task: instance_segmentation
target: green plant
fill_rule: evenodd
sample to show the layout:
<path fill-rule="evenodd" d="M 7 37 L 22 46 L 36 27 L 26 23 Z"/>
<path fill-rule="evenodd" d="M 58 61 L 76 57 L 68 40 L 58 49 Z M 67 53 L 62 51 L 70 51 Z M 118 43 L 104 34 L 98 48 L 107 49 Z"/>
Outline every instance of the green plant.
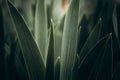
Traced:
<path fill-rule="evenodd" d="M 78 0 L 71 0 L 70 3 L 69 8 L 65 16 L 62 20 L 60 25 L 56 29 L 54 23 L 51 18 L 51 22 L 49 16 L 47 16 L 46 7 L 44 1 L 45 0 L 37 0 L 35 16 L 35 39 L 34 37 L 31 33 L 24 19 L 21 15 L 19 11 L 17 9 L 11 2 L 6 0 L 1 3 L 5 2 L 5 5 L 9 11 L 10 19 L 11 21 L 12 19 L 12 26 L 10 26 L 4 27 L 4 23 L 3 15 L 4 9 L 2 4 L 0 4 L 0 27 L 1 25 L 0 34 L 0 79 L 3 80 L 119 80 L 120 78 L 120 51 L 119 28 L 120 24 L 118 23 L 120 19 L 119 18 L 119 10 L 120 8 L 118 3 L 117 5 L 111 1 L 102 1 L 98 0 L 96 1 L 96 5 L 92 13 L 90 11 L 90 14 L 84 13 L 80 13 L 81 9 L 80 5 L 83 4 Z M 13 28 L 14 30 L 14 35 L 11 35 L 12 39 L 6 38 L 5 31 L 6 30 L 3 30 L 8 28 Z M 61 48 L 61 52 L 57 52 L 61 54 L 61 56 L 57 56 L 57 59 L 55 58 L 56 52 L 55 53 L 56 46 L 60 48 Z M 61 39 L 62 37 L 61 45 L 56 45 L 56 41 L 58 37 Z M 58 36 L 57 35 L 59 31 L 60 33 L 60 37 Z M 49 22 L 50 22 L 50 26 L 49 27 Z M 81 10 L 84 10 L 84 6 L 83 9 Z"/>

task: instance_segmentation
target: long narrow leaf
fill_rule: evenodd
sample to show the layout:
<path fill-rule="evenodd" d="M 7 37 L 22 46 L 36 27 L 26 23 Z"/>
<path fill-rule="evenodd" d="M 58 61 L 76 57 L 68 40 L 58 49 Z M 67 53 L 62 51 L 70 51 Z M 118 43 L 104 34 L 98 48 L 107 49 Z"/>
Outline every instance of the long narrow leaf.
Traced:
<path fill-rule="evenodd" d="M 60 80 L 60 57 L 58 57 L 55 63 L 55 80 Z"/>
<path fill-rule="evenodd" d="M 88 80 L 92 70 L 93 70 L 93 69 L 95 65 L 94 65 L 99 57 L 102 55 L 102 52 L 101 52 L 104 48 L 105 43 L 106 43 L 109 38 L 109 35 L 105 36 L 104 38 L 97 42 L 97 44 L 93 47 L 94 48 L 90 50 L 92 51 L 89 51 L 87 55 L 82 59 L 81 63 L 79 63 L 78 70 L 78 76 L 77 74 L 78 80 Z"/>
<path fill-rule="evenodd" d="M 113 56 L 112 45 L 111 41 L 112 43 L 112 38 L 110 35 L 110 38 L 105 45 L 105 49 L 103 55 L 101 59 L 101 63 L 99 63 L 100 65 L 100 69 L 99 67 L 96 79 L 99 80 L 111 80 L 112 79 L 112 75 L 113 69 L 112 71 L 113 67 L 113 57 L 112 59 Z"/>
<path fill-rule="evenodd" d="M 29 77 L 30 80 L 44 80 L 45 74 L 45 65 L 43 61 L 43 59 L 40 52 L 39 51 L 39 50 L 29 30 L 27 26 L 24 21 L 24 20 L 20 14 L 19 13 L 17 9 L 9 2 L 8 3 L 8 4 L 11 16 L 12 16 L 13 21 L 15 25 L 15 27 L 18 37 L 18 41 L 20 42 L 20 46 L 22 50 L 25 61 L 26 66 L 28 71 Z"/>
<path fill-rule="evenodd" d="M 46 78 L 45 76 L 46 80 L 54 80 L 54 37 L 53 33 L 54 35 L 53 29 L 53 25 L 51 21 L 51 31 L 49 43 L 48 53 L 47 57 L 46 70 Z"/>
<path fill-rule="evenodd" d="M 13 72 L 14 70 L 16 75 L 17 73 L 17 80 L 20 80 L 18 79 L 23 80 L 28 80 L 29 79 L 28 72 L 26 68 L 24 60 L 20 46 L 20 43 L 18 41 L 17 39 L 16 44 L 17 42 L 15 51 L 14 56 L 15 57 L 13 62 L 11 63 L 15 62 L 14 63 L 16 71 L 14 69 Z M 13 77 L 14 77 L 14 76 L 13 75 Z"/>
<path fill-rule="evenodd" d="M 61 20 L 59 24 L 57 25 L 59 26 L 56 26 L 54 34 L 55 36 L 55 60 L 59 55 L 60 57 L 61 49 L 61 45 L 62 41 L 63 29 L 64 25 L 65 15 Z"/>
<path fill-rule="evenodd" d="M 89 52 L 97 42 L 98 41 L 99 41 L 101 29 L 102 25 L 101 27 L 102 22 L 101 24 L 101 20 L 100 18 L 98 22 L 88 37 L 87 40 L 82 48 L 81 52 L 80 53 L 80 61 L 84 58 L 85 54 L 86 56 L 88 51 Z"/>
<path fill-rule="evenodd" d="M 79 5 L 78 0 L 72 0 L 70 6 L 66 15 L 65 20 L 63 33 L 62 46 L 61 53 L 61 57 L 60 72 L 60 80 L 71 80 L 72 76 L 72 70 L 74 65 L 76 54 L 77 53 L 76 50 L 77 46 L 78 32 L 78 17 Z"/>
<path fill-rule="evenodd" d="M 47 39 L 48 35 L 47 24 L 47 16 L 45 4 L 45 0 L 37 0 L 35 16 L 35 39 L 40 50 L 41 50 L 42 54 L 42 55 L 44 58 L 45 60 L 47 53 L 46 55 L 47 51 L 46 53 L 47 49 L 48 37 Z"/>

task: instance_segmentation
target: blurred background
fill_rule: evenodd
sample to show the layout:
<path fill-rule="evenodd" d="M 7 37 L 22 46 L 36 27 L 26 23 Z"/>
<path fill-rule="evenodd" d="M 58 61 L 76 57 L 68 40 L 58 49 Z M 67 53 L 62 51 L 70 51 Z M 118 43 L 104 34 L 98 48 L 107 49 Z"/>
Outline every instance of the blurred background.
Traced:
<path fill-rule="evenodd" d="M 33 32 L 34 28 L 33 29 L 34 23 L 35 9 L 36 5 L 35 7 L 36 3 L 36 0 L 11 0 L 15 6 L 20 12 L 24 18 L 28 25 L 30 30 Z M 64 15 L 67 10 L 69 2 L 69 0 L 45 0 L 46 7 L 47 9 L 48 17 L 52 18 L 55 24 L 61 23 L 60 22 L 60 21 Z"/>

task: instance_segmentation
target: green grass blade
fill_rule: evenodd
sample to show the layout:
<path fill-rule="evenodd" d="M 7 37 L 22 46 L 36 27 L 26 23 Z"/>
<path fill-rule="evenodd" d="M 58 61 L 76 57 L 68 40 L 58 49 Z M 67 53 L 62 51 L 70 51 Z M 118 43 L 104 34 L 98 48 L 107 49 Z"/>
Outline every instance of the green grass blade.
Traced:
<path fill-rule="evenodd" d="M 102 26 L 100 25 L 102 25 L 101 20 L 100 18 L 96 25 L 91 32 L 88 37 L 86 41 L 81 50 L 80 55 L 80 61 L 84 58 L 85 54 L 86 56 L 88 51 L 89 52 L 98 41 L 99 41 L 101 29 Z"/>
<path fill-rule="evenodd" d="M 44 80 L 54 80 L 54 37 L 53 33 L 54 35 L 53 24 L 51 22 L 51 31 L 49 43 L 48 53 L 47 57 L 46 68 L 46 78 L 45 76 L 46 79 Z"/>
<path fill-rule="evenodd" d="M 79 64 L 78 69 L 78 75 L 76 76 L 78 80 L 89 80 L 91 73 L 95 65 L 97 60 L 102 54 L 102 52 L 101 52 L 104 48 L 104 46 L 107 41 L 108 40 L 109 40 L 110 35 L 108 35 L 106 36 L 99 41 L 97 43 L 88 53 L 89 54 L 85 55 L 85 57 L 81 60 L 83 61 L 79 61 L 78 64 Z"/>
<path fill-rule="evenodd" d="M 20 46 L 22 50 L 25 61 L 26 66 L 28 71 L 29 77 L 30 80 L 44 80 L 45 74 L 45 65 L 43 61 L 43 59 L 40 52 L 39 51 L 39 50 L 29 30 L 27 26 L 24 21 L 24 20 L 20 14 L 19 13 L 17 9 L 9 2 L 8 3 L 8 4 L 11 16 L 12 16 L 13 21 L 15 25 L 15 27 L 18 37 L 18 41 L 20 42 Z"/>
<path fill-rule="evenodd" d="M 60 56 L 59 56 L 56 61 L 55 64 L 55 80 L 60 80 Z"/>
<path fill-rule="evenodd" d="M 26 68 L 24 60 L 20 46 L 19 42 L 18 41 L 17 39 L 16 44 L 16 49 L 14 49 L 15 53 L 14 51 L 14 61 L 12 63 L 14 62 L 14 64 L 16 71 L 14 70 L 12 70 L 16 72 L 15 73 L 17 76 L 17 80 L 19 79 L 22 80 L 28 80 L 29 79 L 28 72 Z M 14 77 L 14 76 L 13 75 L 13 77 Z"/>
<path fill-rule="evenodd" d="M 99 80 L 112 80 L 113 64 L 113 57 L 112 44 L 112 34 L 109 39 L 105 45 L 105 49 L 102 56 L 101 61 L 99 64 L 100 64 L 100 67 L 99 67 L 96 79 Z"/>
<path fill-rule="evenodd" d="M 60 72 L 60 80 L 71 80 L 72 74 L 72 69 L 74 65 L 76 54 L 77 45 L 78 33 L 78 17 L 79 5 L 78 0 L 72 0 L 67 13 L 65 19 L 63 34 L 62 42 L 61 57 Z"/>
<path fill-rule="evenodd" d="M 113 52 L 112 48 L 112 44 L 111 40 L 112 42 L 111 38 L 112 40 L 111 36 L 110 38 L 104 46 L 103 50 L 101 51 L 101 55 L 100 56 L 96 61 L 92 70 L 89 76 L 89 80 L 96 80 L 97 77 L 98 79 L 98 80 L 102 80 L 100 79 L 105 80 L 111 80 L 113 68 Z M 99 75 L 99 78 L 98 77 Z"/>
<path fill-rule="evenodd" d="M 55 35 L 55 59 L 59 56 L 61 55 L 61 48 L 62 38 L 63 32 L 64 22 L 65 16 L 61 19 L 60 23 L 55 27 L 54 37 Z"/>
<path fill-rule="evenodd" d="M 37 0 L 35 16 L 35 39 L 40 50 L 41 50 L 43 58 L 45 59 L 47 56 L 47 48 L 48 44 L 47 46 L 48 40 L 48 33 L 47 20 L 47 16 L 45 4 L 45 0 Z"/>

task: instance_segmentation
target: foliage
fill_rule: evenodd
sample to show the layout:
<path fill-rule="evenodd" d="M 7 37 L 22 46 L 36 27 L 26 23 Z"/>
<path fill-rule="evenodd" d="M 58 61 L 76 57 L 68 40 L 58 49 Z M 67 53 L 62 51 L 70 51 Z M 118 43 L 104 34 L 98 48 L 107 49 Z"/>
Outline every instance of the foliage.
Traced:
<path fill-rule="evenodd" d="M 70 2 L 68 10 L 61 20 L 59 24 L 52 21 L 52 7 L 48 9 L 46 3 L 45 5 L 45 0 L 37 0 L 35 11 L 35 22 L 33 27 L 35 31 L 31 32 L 27 22 L 21 14 L 19 10 L 16 8 L 12 2 L 6 0 L 2 0 L 0 4 L 0 42 L 0 80 L 120 80 L 120 33 L 119 35 L 120 27 L 120 14 L 119 16 L 120 10 L 120 5 L 112 1 L 102 0 L 90 0 L 91 8 L 88 7 L 88 3 L 84 0 L 70 0 Z M 8 23 L 7 20 L 6 15 L 9 16 Z M 91 5 L 93 1 L 96 5 Z M 7 15 L 3 13 L 8 12 Z M 48 6 L 52 6 L 52 4 Z"/>

